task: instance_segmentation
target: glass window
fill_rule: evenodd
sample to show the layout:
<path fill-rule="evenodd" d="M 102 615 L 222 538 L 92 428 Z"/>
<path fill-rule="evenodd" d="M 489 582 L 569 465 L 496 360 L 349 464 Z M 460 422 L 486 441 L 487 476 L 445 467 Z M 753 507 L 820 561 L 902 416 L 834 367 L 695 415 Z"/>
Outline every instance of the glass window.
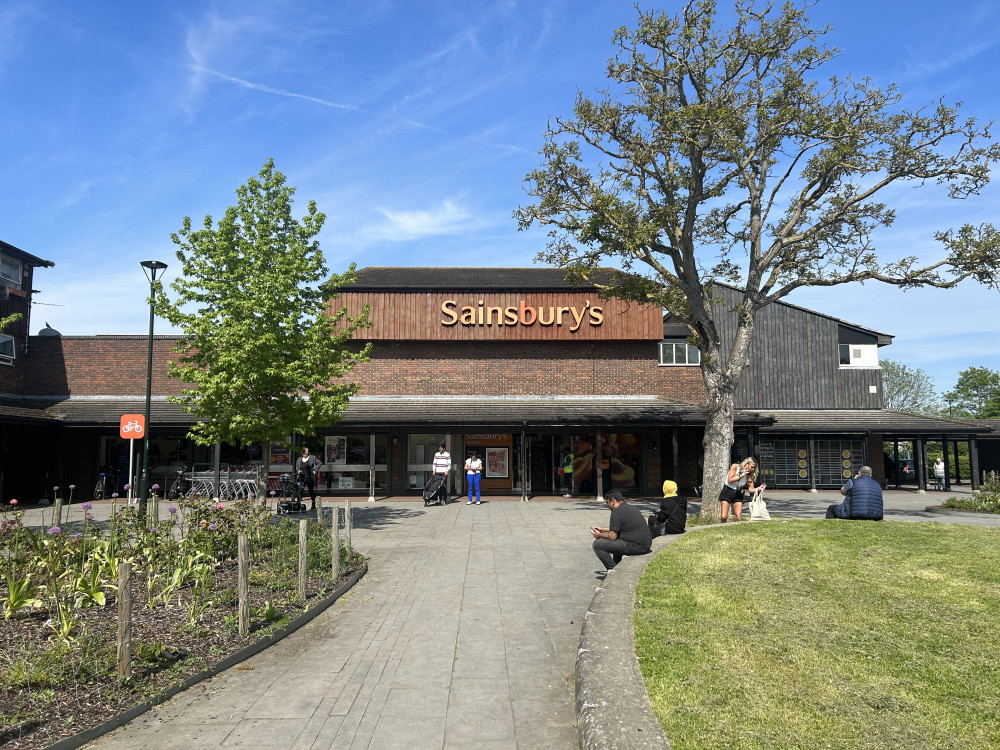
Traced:
<path fill-rule="evenodd" d="M 21 287 L 21 263 L 6 256 L 0 256 L 0 279 L 4 285 L 19 290 Z"/>
<path fill-rule="evenodd" d="M 878 367 L 878 360 L 877 345 L 871 344 L 839 344 L 839 364 L 843 367 L 851 367 L 874 368 Z"/>
<path fill-rule="evenodd" d="M 659 365 L 667 365 L 695 366 L 700 365 L 700 350 L 696 347 L 683 340 L 678 340 L 674 341 L 663 341 L 659 343 Z"/>
<path fill-rule="evenodd" d="M 347 494 L 361 490 L 373 491 L 370 486 L 372 458 L 371 451 L 371 435 L 366 433 L 324 436 L 323 443 L 324 451 L 320 487 L 325 487 L 326 493 L 335 494 L 339 492 Z M 375 435 L 374 458 L 374 491 L 384 491 L 387 486 L 388 468 L 387 464 L 388 446 L 388 434 L 378 433 Z"/>
<path fill-rule="evenodd" d="M 0 363 L 5 364 L 13 364 L 15 356 L 15 346 L 13 337 L 9 335 L 0 335 Z"/>
<path fill-rule="evenodd" d="M 440 433 L 433 434 L 409 434 L 408 439 L 406 484 L 409 490 L 422 489 L 431 476 L 433 457 L 437 451 L 439 445 L 446 443 L 444 434 Z M 452 450 L 452 464 L 456 462 L 456 456 L 462 455 L 457 449 L 453 441 Z"/>

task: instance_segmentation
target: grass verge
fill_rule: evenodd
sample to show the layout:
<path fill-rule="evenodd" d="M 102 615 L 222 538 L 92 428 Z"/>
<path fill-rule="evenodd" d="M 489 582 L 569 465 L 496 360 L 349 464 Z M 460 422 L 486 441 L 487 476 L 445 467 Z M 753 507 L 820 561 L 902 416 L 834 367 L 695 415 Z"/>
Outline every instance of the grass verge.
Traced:
<path fill-rule="evenodd" d="M 675 750 L 699 748 L 966 748 L 974 750 L 1000 747 L 1000 665 L 993 636 L 1000 617 L 1000 532 L 994 529 L 954 525 L 810 520 L 739 525 L 690 535 L 676 541 L 651 561 L 637 587 L 634 619 L 637 654 L 653 708 Z"/>

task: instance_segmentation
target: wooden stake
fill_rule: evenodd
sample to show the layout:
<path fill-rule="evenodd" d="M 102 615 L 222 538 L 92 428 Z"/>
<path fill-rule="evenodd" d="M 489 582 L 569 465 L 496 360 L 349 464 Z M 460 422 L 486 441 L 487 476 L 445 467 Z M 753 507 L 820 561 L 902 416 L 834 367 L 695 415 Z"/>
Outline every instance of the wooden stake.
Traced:
<path fill-rule="evenodd" d="M 238 584 L 239 606 L 239 634 L 247 637 L 249 630 L 249 551 L 248 538 L 246 532 L 241 532 L 238 537 Z"/>
<path fill-rule="evenodd" d="M 299 559 L 298 592 L 300 601 L 304 603 L 306 599 L 307 575 L 307 520 L 301 518 L 299 528 Z"/>
<path fill-rule="evenodd" d="M 131 675 L 131 645 L 132 629 L 131 614 L 132 610 L 131 587 L 131 563 L 122 561 L 119 565 L 118 580 L 118 619 L 117 642 L 118 676 L 119 680 L 128 680 Z"/>

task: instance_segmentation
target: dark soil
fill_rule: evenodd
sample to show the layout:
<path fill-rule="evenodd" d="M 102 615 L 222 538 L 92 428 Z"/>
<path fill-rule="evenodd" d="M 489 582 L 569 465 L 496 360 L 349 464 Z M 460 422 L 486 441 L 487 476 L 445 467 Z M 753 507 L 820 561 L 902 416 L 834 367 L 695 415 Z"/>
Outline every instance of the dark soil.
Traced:
<path fill-rule="evenodd" d="M 0 746 L 7 750 L 36 750 L 100 724 L 145 701 L 248 646 L 296 617 L 307 609 L 294 601 L 295 591 L 281 592 L 250 586 L 252 614 L 250 636 L 242 637 L 237 633 L 235 600 L 204 612 L 193 626 L 187 605 L 192 601 L 191 590 L 182 591 L 169 605 L 150 609 L 145 600 L 142 576 L 137 576 L 133 588 L 132 643 L 132 679 L 125 684 L 117 680 L 117 604 L 112 600 L 106 606 L 77 610 L 81 623 L 75 642 L 66 650 L 51 638 L 53 631 L 48 621 L 53 612 L 0 623 L 0 674 L 14 669 L 7 661 L 19 654 L 52 654 L 45 667 L 33 670 L 27 687 L 10 687 L 7 681 L 0 685 Z M 336 587 L 328 580 L 310 578 L 307 605 L 314 605 L 357 571 L 356 567 L 343 573 Z M 233 563 L 221 566 L 215 573 L 215 591 L 236 590 L 236 569 Z M 275 606 L 277 618 L 265 623 L 258 614 L 267 600 Z"/>

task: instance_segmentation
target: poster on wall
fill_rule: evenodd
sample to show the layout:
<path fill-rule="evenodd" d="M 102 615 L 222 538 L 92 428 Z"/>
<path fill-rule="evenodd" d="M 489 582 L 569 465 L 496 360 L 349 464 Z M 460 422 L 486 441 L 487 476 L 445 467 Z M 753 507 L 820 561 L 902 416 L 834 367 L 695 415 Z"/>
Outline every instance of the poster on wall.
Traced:
<path fill-rule="evenodd" d="M 346 436 L 326 436 L 325 441 L 325 464 L 338 464 L 346 462 L 347 441 Z"/>
<path fill-rule="evenodd" d="M 275 443 L 270 443 L 270 464 L 287 464 L 291 463 L 291 455 L 290 448 L 286 445 Z"/>
<path fill-rule="evenodd" d="M 509 474 L 508 461 L 508 447 L 487 447 L 485 450 L 486 478 L 508 478 Z"/>

